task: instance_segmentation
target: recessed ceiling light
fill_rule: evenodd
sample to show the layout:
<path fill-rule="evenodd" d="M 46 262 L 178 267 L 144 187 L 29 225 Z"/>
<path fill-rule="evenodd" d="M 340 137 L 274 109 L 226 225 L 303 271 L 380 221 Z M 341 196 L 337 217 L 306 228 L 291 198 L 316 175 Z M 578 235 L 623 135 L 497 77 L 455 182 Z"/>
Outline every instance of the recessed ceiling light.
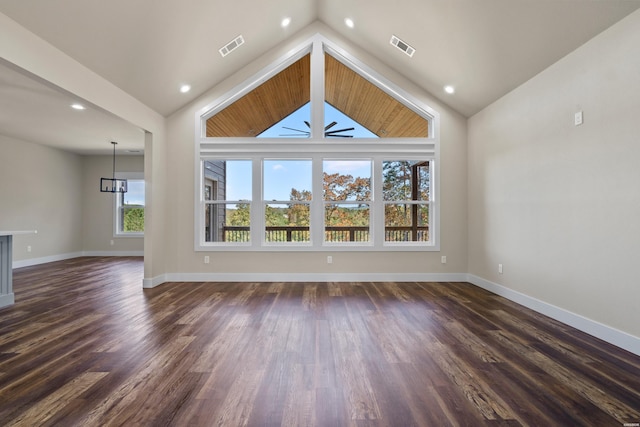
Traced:
<path fill-rule="evenodd" d="M 291 22 L 291 18 L 290 17 L 286 17 L 282 19 L 281 23 L 281 27 L 284 28 L 288 27 L 289 26 Z"/>
<path fill-rule="evenodd" d="M 345 18 L 345 24 L 350 28 L 354 28 L 354 21 L 350 18 Z"/>
<path fill-rule="evenodd" d="M 83 106 L 84 105 L 77 103 L 75 103 L 71 105 L 71 108 L 78 110 L 84 110 L 87 108 Z"/>
<path fill-rule="evenodd" d="M 180 87 L 180 92 L 182 93 L 186 93 L 190 91 L 191 87 L 190 85 L 186 84 L 185 84 Z"/>
<path fill-rule="evenodd" d="M 448 85 L 444 87 L 444 91 L 449 94 L 451 94 L 455 93 L 455 88 L 453 86 L 449 85 Z"/>

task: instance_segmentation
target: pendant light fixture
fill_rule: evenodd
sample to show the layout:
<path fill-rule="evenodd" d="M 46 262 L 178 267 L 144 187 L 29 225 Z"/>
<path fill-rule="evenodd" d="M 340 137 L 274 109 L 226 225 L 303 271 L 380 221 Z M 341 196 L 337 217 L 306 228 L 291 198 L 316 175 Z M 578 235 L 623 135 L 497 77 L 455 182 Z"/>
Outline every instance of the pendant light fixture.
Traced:
<path fill-rule="evenodd" d="M 117 143 L 112 141 L 111 144 L 113 144 L 113 173 L 112 178 L 101 178 L 100 190 L 101 192 L 116 193 L 127 193 L 127 179 L 115 179 L 115 150 Z"/>

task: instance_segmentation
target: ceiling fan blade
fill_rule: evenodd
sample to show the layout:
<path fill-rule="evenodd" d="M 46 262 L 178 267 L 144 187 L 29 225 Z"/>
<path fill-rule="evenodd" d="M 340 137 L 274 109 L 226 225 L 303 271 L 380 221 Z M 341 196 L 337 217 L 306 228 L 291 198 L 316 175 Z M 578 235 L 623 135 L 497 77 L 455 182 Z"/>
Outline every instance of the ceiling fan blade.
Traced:
<path fill-rule="evenodd" d="M 284 129 L 286 129 L 302 133 L 307 134 L 309 133 L 309 131 L 303 130 L 287 127 L 285 127 L 283 126 Z"/>
<path fill-rule="evenodd" d="M 325 137 L 330 138 L 330 137 L 337 138 L 353 138 L 353 135 L 349 135 L 331 134 L 326 134 Z"/>
<path fill-rule="evenodd" d="M 310 123 L 308 121 L 304 121 L 304 122 L 310 129 Z"/>
<path fill-rule="evenodd" d="M 329 132 L 325 132 L 325 135 L 329 135 L 338 133 L 348 131 L 352 131 L 356 128 L 352 127 L 351 128 L 347 128 L 330 131 Z"/>
<path fill-rule="evenodd" d="M 337 123 L 338 122 L 334 121 L 332 122 L 325 127 L 325 131 L 331 128 L 337 124 Z"/>

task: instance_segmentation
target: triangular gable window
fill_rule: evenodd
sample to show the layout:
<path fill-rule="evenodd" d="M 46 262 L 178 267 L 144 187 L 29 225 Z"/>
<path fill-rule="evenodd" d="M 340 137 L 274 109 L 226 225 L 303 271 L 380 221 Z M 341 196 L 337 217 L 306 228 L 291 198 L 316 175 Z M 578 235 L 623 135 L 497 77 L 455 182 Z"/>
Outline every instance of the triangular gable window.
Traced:
<path fill-rule="evenodd" d="M 255 137 L 285 118 L 295 112 L 310 101 L 310 55 L 309 53 L 265 82 L 206 120 L 206 137 Z M 303 120 L 310 121 L 310 116 L 305 116 Z"/>
<path fill-rule="evenodd" d="M 378 137 L 383 138 L 389 138 L 412 137 L 425 138 L 429 136 L 428 120 L 422 117 L 332 56 L 325 53 L 325 102 L 342 112 L 347 116 L 361 124 Z"/>
<path fill-rule="evenodd" d="M 357 122 L 329 104 L 325 102 L 325 106 L 324 115 L 325 119 L 324 138 L 378 138 L 375 134 Z M 310 128 L 310 104 L 308 103 L 299 109 L 260 134 L 256 137 L 263 138 L 309 138 L 311 133 Z"/>
<path fill-rule="evenodd" d="M 324 53 L 324 138 L 429 138 L 429 120 L 386 92 L 327 52 Z M 312 132 L 311 95 L 311 54 L 306 54 L 258 86 L 252 89 L 233 102 L 206 118 L 206 137 L 310 138 Z"/>

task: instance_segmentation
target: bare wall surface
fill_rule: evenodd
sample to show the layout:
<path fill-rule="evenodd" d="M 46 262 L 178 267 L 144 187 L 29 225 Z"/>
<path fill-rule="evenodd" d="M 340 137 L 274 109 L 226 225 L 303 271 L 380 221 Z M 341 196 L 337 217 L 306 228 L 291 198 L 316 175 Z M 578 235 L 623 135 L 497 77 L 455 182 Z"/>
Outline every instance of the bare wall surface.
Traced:
<path fill-rule="evenodd" d="M 640 119 L 640 12 L 635 12 L 514 91 L 476 115 L 469 120 L 469 273 L 569 311 L 636 336 L 640 336 L 637 306 L 640 296 L 637 265 L 640 254 L 640 166 Z M 583 125 L 574 125 L 575 113 L 583 111 Z M 498 273 L 499 263 L 503 264 L 503 274 Z"/>
<path fill-rule="evenodd" d="M 39 234 L 19 235 L 14 237 L 13 260 L 17 261 L 76 253 L 82 250 L 82 221 L 83 215 L 82 192 L 82 156 L 0 135 L 0 230 L 37 230 Z"/>

